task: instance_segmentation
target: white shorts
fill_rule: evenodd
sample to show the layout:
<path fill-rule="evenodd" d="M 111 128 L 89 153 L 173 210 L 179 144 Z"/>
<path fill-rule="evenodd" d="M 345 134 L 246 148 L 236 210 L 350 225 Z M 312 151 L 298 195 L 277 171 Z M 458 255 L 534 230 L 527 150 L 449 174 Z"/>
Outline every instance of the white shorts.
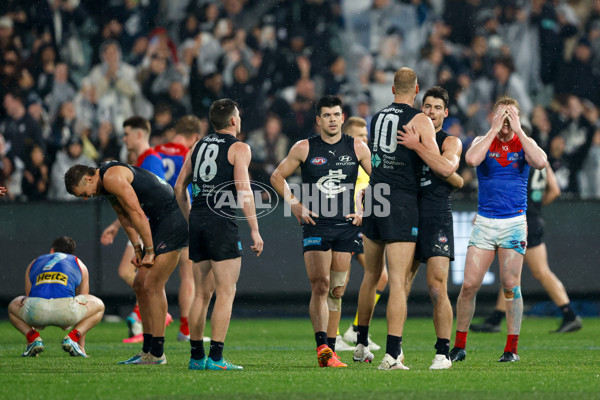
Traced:
<path fill-rule="evenodd" d="M 504 248 L 513 249 L 519 253 L 525 255 L 527 244 L 527 223 L 525 215 L 504 219 L 494 219 L 484 217 L 478 214 L 475 221 L 468 246 L 474 246 L 481 249 L 495 251 L 499 248 Z"/>
<path fill-rule="evenodd" d="M 84 295 L 79 295 L 74 297 L 51 299 L 32 297 L 27 297 L 18 312 L 19 316 L 27 323 L 32 326 L 38 328 L 43 328 L 47 326 L 58 326 L 64 329 L 74 325 L 81 321 L 87 312 L 87 306 L 88 298 Z"/>

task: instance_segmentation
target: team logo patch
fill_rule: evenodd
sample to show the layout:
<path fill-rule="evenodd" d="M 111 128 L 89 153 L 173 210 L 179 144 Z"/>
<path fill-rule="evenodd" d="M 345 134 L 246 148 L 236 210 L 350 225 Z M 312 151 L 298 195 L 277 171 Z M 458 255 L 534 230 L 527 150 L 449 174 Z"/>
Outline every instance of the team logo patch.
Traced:
<path fill-rule="evenodd" d="M 446 243 L 448 242 L 448 238 L 446 236 L 442 236 L 438 238 L 438 241 L 441 243 Z"/>
<path fill-rule="evenodd" d="M 322 165 L 327 163 L 327 159 L 323 157 L 314 157 L 314 158 L 310 160 L 310 163 L 314 165 Z"/>
<path fill-rule="evenodd" d="M 319 245 L 321 245 L 322 239 L 321 237 L 311 237 L 303 239 L 303 247 Z"/>

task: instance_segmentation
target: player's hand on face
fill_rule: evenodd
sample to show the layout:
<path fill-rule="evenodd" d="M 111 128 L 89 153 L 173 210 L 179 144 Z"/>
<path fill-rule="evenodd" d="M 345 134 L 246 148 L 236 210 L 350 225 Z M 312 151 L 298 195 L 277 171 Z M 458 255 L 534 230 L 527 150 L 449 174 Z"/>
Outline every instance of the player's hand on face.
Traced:
<path fill-rule="evenodd" d="M 507 109 L 509 123 L 512 130 L 516 132 L 522 130 L 520 120 L 518 113 L 518 111 L 515 106 L 508 106 Z"/>
<path fill-rule="evenodd" d="M 106 245 L 104 246 L 109 245 L 113 243 L 114 239 L 114 238 L 118 232 L 118 228 L 113 226 L 111 223 L 105 230 L 104 230 L 101 236 L 101 244 Z"/>
<path fill-rule="evenodd" d="M 293 205 L 292 204 L 291 209 L 293 213 L 296 217 L 300 225 L 307 224 L 316 225 L 315 221 L 310 217 L 318 217 L 318 214 L 317 214 L 303 206 L 302 203 L 297 203 Z"/>
<path fill-rule="evenodd" d="M 500 105 L 497 109 L 495 113 L 493 115 L 491 124 L 491 128 L 493 132 L 500 132 L 503 126 L 504 121 L 507 117 L 506 110 L 506 106 L 504 105 Z"/>
<path fill-rule="evenodd" d="M 0 196 L 4 196 L 6 193 L 6 188 L 4 187 L 0 187 Z"/>
<path fill-rule="evenodd" d="M 263 240 L 259 232 L 253 232 L 252 231 L 251 236 L 253 243 L 252 247 L 251 245 L 251 250 L 255 252 L 257 257 L 262 253 L 264 244 Z"/>
<path fill-rule="evenodd" d="M 420 137 L 417 131 L 414 126 L 410 126 L 404 125 L 403 127 L 404 131 L 400 130 L 397 131 L 397 143 L 402 145 L 409 149 L 413 150 L 417 147 L 420 142 Z"/>

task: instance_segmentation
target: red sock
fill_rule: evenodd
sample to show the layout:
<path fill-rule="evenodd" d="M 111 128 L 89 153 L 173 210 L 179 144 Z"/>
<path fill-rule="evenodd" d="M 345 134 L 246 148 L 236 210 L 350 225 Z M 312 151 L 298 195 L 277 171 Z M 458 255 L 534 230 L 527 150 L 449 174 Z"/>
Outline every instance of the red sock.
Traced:
<path fill-rule="evenodd" d="M 464 349 L 466 348 L 467 334 L 469 332 L 466 332 L 456 331 L 456 334 L 454 347 L 458 347 Z"/>
<path fill-rule="evenodd" d="M 516 354 L 517 354 L 517 350 L 519 335 L 507 335 L 507 339 L 506 344 L 504 351 L 505 352 L 510 352 Z"/>
<path fill-rule="evenodd" d="M 188 321 L 188 317 L 180 317 L 180 332 L 185 335 L 189 335 L 189 328 Z"/>
<path fill-rule="evenodd" d="M 81 333 L 78 330 L 74 329 L 67 335 L 73 340 L 73 341 L 78 342 L 81 337 Z"/>
<path fill-rule="evenodd" d="M 26 335 L 26 337 L 29 345 L 30 342 L 31 343 L 40 336 L 39 332 L 33 329 L 31 329 Z"/>
<path fill-rule="evenodd" d="M 139 309 L 139 306 L 136 304 L 133 310 L 133 311 L 137 316 L 139 320 L 140 321 L 141 321 L 141 317 Z"/>

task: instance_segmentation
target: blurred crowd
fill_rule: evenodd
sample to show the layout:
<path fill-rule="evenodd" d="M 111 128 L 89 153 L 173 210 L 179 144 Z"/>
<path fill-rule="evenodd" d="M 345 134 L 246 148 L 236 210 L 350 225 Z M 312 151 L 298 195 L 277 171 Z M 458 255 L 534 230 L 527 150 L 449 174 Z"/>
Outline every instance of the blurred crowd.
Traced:
<path fill-rule="evenodd" d="M 444 129 L 463 140 L 464 153 L 474 137 L 488 131 L 491 107 L 498 96 L 506 94 L 519 101 L 523 126 L 547 153 L 565 197 L 600 199 L 600 0 L 87 0 L 2 0 L 0 10 L 0 185 L 8 188 L 7 200 L 77 200 L 64 192 L 63 173 L 73 164 L 96 164 L 107 159 L 129 160 L 122 142 L 122 121 L 135 114 L 152 121 L 151 145 L 171 141 L 178 118 L 191 113 L 202 119 L 204 133 L 208 132 L 207 112 L 212 101 L 227 96 L 238 102 L 242 120 L 242 137 L 253 149 L 252 178 L 264 183 L 295 141 L 314 135 L 314 101 L 324 94 L 337 94 L 343 99 L 347 116 L 360 116 L 370 122 L 371 115 L 392 101 L 392 77 L 395 70 L 405 65 L 416 70 L 422 92 L 436 84 L 449 90 L 451 101 Z M 458 195 L 475 196 L 477 185 L 475 173 L 463 163 L 460 171 L 468 184 Z"/>

